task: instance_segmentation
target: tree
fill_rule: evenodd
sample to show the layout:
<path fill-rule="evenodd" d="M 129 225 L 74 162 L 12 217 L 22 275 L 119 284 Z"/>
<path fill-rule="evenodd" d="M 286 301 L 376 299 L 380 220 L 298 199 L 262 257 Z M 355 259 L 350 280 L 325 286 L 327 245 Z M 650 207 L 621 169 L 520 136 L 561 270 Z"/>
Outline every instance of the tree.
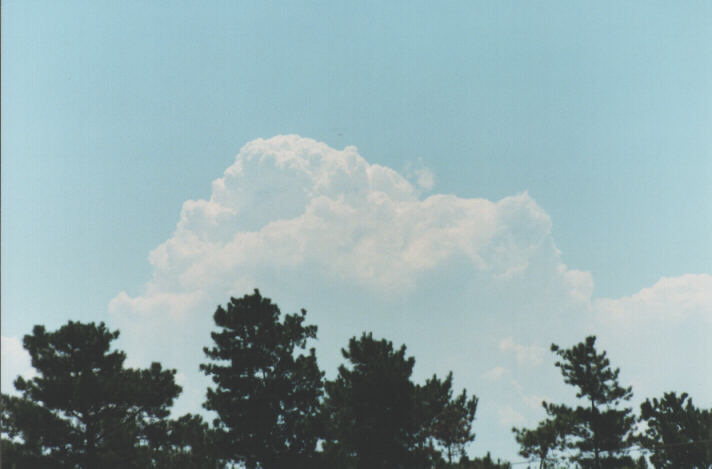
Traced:
<path fill-rule="evenodd" d="M 141 443 L 145 438 L 145 430 L 168 415 L 170 406 L 181 390 L 174 382 L 175 370 L 163 370 L 160 364 L 154 362 L 149 369 L 123 369 L 125 354 L 120 351 L 110 351 L 111 343 L 120 333 L 107 330 L 104 324 L 69 322 L 54 332 L 47 332 L 43 326 L 35 326 L 32 334 L 24 337 L 23 344 L 31 356 L 31 364 L 37 371 L 37 376 L 31 379 L 17 378 L 14 385 L 23 397 L 3 396 L 3 433 L 8 437 L 3 446 L 12 449 L 11 454 L 17 457 L 17 467 L 34 467 L 108 468 L 146 467 L 146 462 L 141 459 Z M 11 468 L 13 462 L 5 461 Z"/>
<path fill-rule="evenodd" d="M 560 415 L 558 419 L 546 419 L 540 422 L 535 429 L 517 428 L 512 429 L 515 435 L 515 439 L 520 446 L 519 454 L 524 457 L 529 458 L 535 458 L 540 461 L 539 468 L 544 469 L 550 466 L 548 459 L 550 459 L 553 451 L 557 449 L 563 449 L 564 445 L 563 439 L 568 425 L 564 423 L 563 415 L 562 411 L 556 412 L 551 405 L 544 403 L 544 408 L 549 412 Z"/>
<path fill-rule="evenodd" d="M 452 398 L 452 373 L 449 373 L 445 380 L 441 380 L 435 375 L 425 381 L 425 385 L 414 385 L 414 405 L 413 420 L 411 426 L 413 444 L 411 445 L 410 452 L 411 465 L 415 468 L 430 468 L 442 463 L 441 451 L 435 447 L 441 444 L 437 437 L 437 425 L 443 411 Z"/>
<path fill-rule="evenodd" d="M 476 438 L 472 430 L 472 424 L 474 420 L 478 402 L 477 397 L 473 396 L 468 399 L 466 390 L 463 390 L 461 394 L 448 402 L 437 417 L 433 433 L 434 437 L 446 451 L 448 463 L 452 464 L 453 456 L 457 456 L 461 457 L 465 455 L 465 446 Z"/>
<path fill-rule="evenodd" d="M 62 461 L 66 460 L 68 447 L 62 437 L 71 431 L 67 423 L 47 409 L 21 397 L 2 394 L 2 461 L 5 466 L 12 469 L 27 468 L 61 468 Z"/>
<path fill-rule="evenodd" d="M 512 465 L 508 462 L 497 459 L 495 462 L 488 451 L 485 456 L 481 458 L 474 458 L 473 460 L 469 460 L 466 456 L 463 456 L 458 467 L 465 469 L 511 469 Z"/>
<path fill-rule="evenodd" d="M 214 424 L 222 432 L 221 445 L 226 457 L 245 464 L 248 469 L 295 468 L 307 467 L 312 463 L 319 434 L 319 401 L 323 391 L 323 373 L 319 370 L 313 347 L 305 354 L 296 352 L 305 349 L 308 339 L 316 339 L 317 326 L 304 324 L 306 311 L 286 316 L 280 321 L 279 307 L 256 291 L 239 299 L 232 298 L 225 308 L 219 306 L 213 316 L 219 331 L 210 333 L 215 346 L 203 350 L 211 362 L 200 366 L 201 370 L 211 377 L 217 387 L 208 389 L 204 407 L 219 414 Z"/>
<path fill-rule="evenodd" d="M 327 395 L 324 405 L 325 418 L 328 422 L 325 451 L 330 467 L 388 469 L 432 467 L 443 462 L 436 444 L 450 449 L 450 459 L 475 437 L 470 430 L 477 403 L 477 397 L 468 398 L 465 390 L 456 398 L 452 399 L 452 373 L 443 381 L 434 376 L 423 385 L 416 385 L 411 380 L 415 358 L 406 356 L 406 346 L 395 349 L 391 341 L 374 339 L 372 334 L 364 334 L 359 338 L 350 339 L 348 349 L 343 349 L 342 354 L 349 364 L 340 366 L 336 380 L 326 382 Z"/>
<path fill-rule="evenodd" d="M 595 469 L 633 466 L 633 460 L 625 454 L 631 443 L 630 439 L 635 423 L 631 408 L 620 408 L 621 402 L 630 400 L 632 393 L 631 387 L 623 388 L 618 383 L 619 369 L 612 370 L 606 352 L 598 353 L 595 347 L 595 336 L 589 336 L 582 342 L 569 349 L 563 349 L 552 343 L 551 350 L 561 358 L 554 364 L 560 369 L 566 383 L 578 388 L 576 397 L 587 401 L 586 406 L 578 406 L 574 409 L 561 405 L 557 406 L 549 405 L 547 410 L 549 415 L 567 428 L 565 438 L 567 447 L 577 451 L 570 459 L 582 467 Z"/>
<path fill-rule="evenodd" d="M 678 397 L 675 392 L 664 393 L 661 399 L 647 399 L 641 405 L 641 412 L 640 421 L 645 423 L 645 429 L 639 437 L 640 445 L 650 453 L 650 461 L 656 468 L 705 469 L 712 466 L 712 410 L 702 410 L 694 406 L 691 398 L 685 392 Z"/>
<path fill-rule="evenodd" d="M 341 364 L 336 380 L 327 382 L 325 407 L 330 423 L 326 451 L 329 456 L 336 459 L 334 466 L 364 469 L 394 469 L 408 467 L 409 449 L 414 442 L 415 388 L 410 379 L 415 361 L 413 357 L 406 357 L 405 345 L 396 351 L 390 341 L 373 339 L 372 334 L 363 334 L 360 339 L 350 338 L 348 349 L 342 349 L 342 356 L 350 362 L 350 367 Z"/>
<path fill-rule="evenodd" d="M 199 415 L 186 414 L 177 419 L 163 420 L 150 431 L 148 437 L 148 448 L 152 469 L 170 469 L 174 468 L 189 469 L 219 469 L 225 467 L 225 463 L 215 451 L 217 434 Z"/>

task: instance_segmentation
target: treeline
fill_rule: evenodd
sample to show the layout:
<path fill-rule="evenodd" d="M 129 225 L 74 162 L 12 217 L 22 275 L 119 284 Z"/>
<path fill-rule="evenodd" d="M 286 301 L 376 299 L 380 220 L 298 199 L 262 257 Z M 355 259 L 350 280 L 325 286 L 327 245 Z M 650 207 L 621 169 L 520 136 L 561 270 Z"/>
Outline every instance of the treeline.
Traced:
<path fill-rule="evenodd" d="M 325 380 L 309 341 L 316 338 L 317 326 L 306 324 L 306 312 L 282 315 L 278 307 L 256 291 L 215 310 L 211 347 L 204 347 L 206 360 L 199 368 L 212 379 L 203 407 L 218 415 L 211 424 L 193 413 L 171 419 L 169 410 L 182 390 L 175 382 L 176 370 L 166 370 L 156 362 L 146 369 L 124 368 L 125 354 L 111 348 L 119 332 L 108 330 L 104 324 L 70 322 L 52 333 L 37 325 L 23 341 L 36 372 L 32 378 L 17 377 L 15 385 L 21 396 L 2 395 L 2 466 L 12 469 L 53 468 L 163 468 L 208 469 L 243 467 L 250 469 L 506 469 L 512 464 L 489 457 L 470 459 L 465 450 L 475 439 L 473 426 L 479 399 L 465 390 L 455 393 L 452 372 L 443 378 L 434 375 L 423 383 L 412 382 L 414 358 L 407 355 L 406 348 L 368 334 L 352 338 L 342 352 L 344 360 L 334 380 Z M 575 408 L 544 402 L 547 418 L 534 429 L 512 429 L 523 455 L 538 467 L 625 468 L 648 467 L 645 456 L 633 460 L 631 450 L 643 451 L 651 465 L 661 468 L 709 468 L 712 464 L 712 412 L 696 408 L 687 394 L 666 393 L 662 398 L 644 401 L 639 418 L 625 405 L 633 391 L 618 384 L 618 369 L 612 369 L 605 353 L 596 352 L 594 337 L 569 349 L 551 346 L 566 383 L 575 386 L 582 405 Z"/>
<path fill-rule="evenodd" d="M 538 460 L 540 469 L 566 467 L 605 469 L 654 467 L 676 469 L 709 469 L 712 465 L 712 410 L 697 409 L 687 394 L 665 393 L 661 399 L 648 399 L 641 404 L 639 417 L 634 416 L 633 409 L 625 404 L 632 398 L 632 387 L 623 388 L 618 382 L 619 368 L 613 369 L 605 351 L 600 353 L 595 348 L 595 337 L 591 336 L 568 350 L 552 344 L 551 349 L 558 357 L 555 366 L 559 368 L 566 383 L 576 388 L 576 396 L 581 403 L 577 407 L 543 402 L 547 417 L 532 429 L 513 429 L 522 456 Z M 631 453 L 640 454 L 636 460 Z"/>

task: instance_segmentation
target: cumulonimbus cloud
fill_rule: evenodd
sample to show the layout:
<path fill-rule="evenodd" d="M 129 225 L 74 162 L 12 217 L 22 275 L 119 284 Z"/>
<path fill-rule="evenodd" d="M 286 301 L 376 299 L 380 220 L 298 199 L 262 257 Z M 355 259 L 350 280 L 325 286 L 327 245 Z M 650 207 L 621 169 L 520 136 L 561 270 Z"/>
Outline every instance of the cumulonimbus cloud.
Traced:
<path fill-rule="evenodd" d="M 468 260 L 474 270 L 492 279 L 508 279 L 523 274 L 542 251 L 552 254 L 555 274 L 574 299 L 587 300 L 592 292 L 592 281 L 588 273 L 569 269 L 559 261 L 551 236 L 551 219 L 526 192 L 496 202 L 438 194 L 420 200 L 416 189 L 408 180 L 392 169 L 367 162 L 354 147 L 337 150 L 317 141 L 292 135 L 252 141 L 243 147 L 233 164 L 212 185 L 210 199 L 185 202 L 174 235 L 149 254 L 154 274 L 141 295 L 131 296 L 124 291 L 112 300 L 109 308 L 115 312 L 173 311 L 180 316 L 201 298 L 224 295 L 259 282 L 261 277 L 304 268 L 328 278 L 342 279 L 382 293 L 406 291 L 413 288 L 421 274 L 455 258 Z"/>
<path fill-rule="evenodd" d="M 184 202 L 174 234 L 149 254 L 153 275 L 138 294 L 119 293 L 108 306 L 124 338 L 132 342 L 129 360 L 152 346 L 150 359 L 159 359 L 188 373 L 185 389 L 193 409 L 201 401 L 205 383 L 196 378 L 201 346 L 209 339 L 210 313 L 231 296 L 242 296 L 257 287 L 281 305 L 286 296 L 306 307 L 320 328 L 320 363 L 328 370 L 336 369 L 339 349 L 349 336 L 375 327 L 390 339 L 406 342 L 428 373 L 440 366 L 453 370 L 462 383 L 505 413 L 490 412 L 495 423 L 498 417 L 509 424 L 535 421 L 541 397 L 553 391 L 540 383 L 542 373 L 548 373 L 550 383 L 561 383 L 543 345 L 554 341 L 565 347 L 592 332 L 601 336 L 635 376 L 652 376 L 645 367 L 653 343 L 660 343 L 663 327 L 637 341 L 622 341 L 615 333 L 655 321 L 710 318 L 712 309 L 712 276 L 705 274 L 667 278 L 626 298 L 594 299 L 592 274 L 566 266 L 552 236 L 552 220 L 526 191 L 497 201 L 444 194 L 422 195 L 435 179 L 427 177 L 413 183 L 393 169 L 367 162 L 354 146 L 338 150 L 317 141 L 289 134 L 247 143 L 224 174 L 213 182 L 210 198 Z M 514 359 L 518 365 L 507 372 L 522 386 L 500 379 L 505 369 L 491 367 Z M 670 369 L 675 368 L 673 353 L 656 359 Z M 652 379 L 644 385 L 658 393 L 667 384 Z M 710 348 L 703 343 L 690 351 L 690 356 L 703 356 Z M 671 347 L 686 347 L 677 336 L 663 339 Z M 681 369 L 676 382 L 683 382 L 688 373 Z M 482 389 L 483 375 L 490 388 Z"/>

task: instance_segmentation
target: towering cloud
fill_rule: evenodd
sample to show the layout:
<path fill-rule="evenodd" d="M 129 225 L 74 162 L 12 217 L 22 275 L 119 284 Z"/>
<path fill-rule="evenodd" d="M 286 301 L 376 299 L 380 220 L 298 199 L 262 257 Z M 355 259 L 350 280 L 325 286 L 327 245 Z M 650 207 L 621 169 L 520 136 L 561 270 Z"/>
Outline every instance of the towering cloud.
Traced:
<path fill-rule="evenodd" d="M 202 400 L 206 380 L 197 380 L 197 367 L 212 324 L 210 316 L 217 305 L 258 288 L 288 311 L 304 306 L 319 329 L 319 361 L 329 374 L 334 371 L 347 338 L 366 329 L 407 345 L 417 359 L 416 376 L 454 370 L 457 386 L 466 386 L 481 397 L 481 428 L 498 428 L 498 421 L 507 423 L 502 429 L 480 433 L 479 442 L 495 451 L 500 446 L 512 454 L 513 441 L 506 426 L 538 419 L 540 395 L 556 395 L 563 386 L 546 352 L 551 341 L 567 345 L 592 332 L 602 337 L 602 344 L 609 344 L 620 367 L 632 369 L 632 377 L 645 376 L 647 351 L 658 337 L 649 335 L 629 344 L 619 337 L 653 321 L 693 321 L 709 334 L 712 305 L 709 274 L 665 279 L 629 297 L 617 299 L 593 299 L 594 280 L 588 272 L 567 268 L 554 242 L 550 216 L 525 192 L 496 201 L 464 198 L 446 194 L 421 195 L 434 187 L 434 175 L 422 167 L 407 171 L 410 179 L 387 167 L 367 162 L 354 146 L 339 150 L 310 139 L 290 135 L 252 141 L 243 147 L 233 163 L 213 185 L 209 199 L 185 201 L 174 234 L 149 254 L 153 275 L 136 295 L 121 291 L 108 305 L 131 359 L 160 359 L 186 373 L 185 407 L 195 410 Z M 649 394 L 664 389 L 664 376 L 657 374 L 638 391 Z M 662 349 L 688 350 L 690 346 L 674 335 L 665 337 Z M 695 348 L 694 353 L 711 352 L 708 342 Z M 512 377 L 498 380 L 505 371 Z M 660 363 L 672 361 L 670 353 Z"/>
<path fill-rule="evenodd" d="M 400 295 L 414 289 L 421 274 L 455 259 L 467 261 L 473 271 L 489 279 L 509 279 L 528 272 L 533 262 L 546 262 L 573 299 L 587 300 L 593 285 L 588 273 L 571 271 L 559 262 L 551 237 L 551 219 L 526 193 L 493 202 L 482 199 L 465 199 L 450 195 L 434 195 L 420 201 L 412 184 L 392 169 L 369 163 L 352 146 L 339 151 L 312 140 L 292 135 L 248 142 L 221 178 L 213 181 L 211 199 L 185 202 L 174 235 L 149 255 L 155 273 L 142 294 L 132 297 L 123 292 L 110 303 L 114 312 L 164 312 L 176 315 L 188 314 L 201 300 L 222 298 L 229 293 L 237 294 L 276 275 L 307 269 L 313 275 L 354 283 L 384 295 Z"/>

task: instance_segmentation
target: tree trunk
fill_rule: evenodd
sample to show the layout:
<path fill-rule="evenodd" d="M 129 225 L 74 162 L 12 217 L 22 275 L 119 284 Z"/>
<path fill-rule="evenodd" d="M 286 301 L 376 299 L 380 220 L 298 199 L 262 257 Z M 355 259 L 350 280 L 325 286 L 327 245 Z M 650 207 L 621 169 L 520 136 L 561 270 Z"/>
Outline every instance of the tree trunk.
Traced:
<path fill-rule="evenodd" d="M 85 437 L 86 444 L 85 459 L 85 469 L 96 469 L 97 464 L 96 457 L 96 433 L 95 424 L 91 421 L 86 424 L 85 431 L 86 432 Z"/>
<path fill-rule="evenodd" d="M 591 421 L 593 437 L 594 459 L 594 465 L 595 469 L 600 469 L 599 455 L 598 438 L 596 426 L 596 413 L 595 402 L 593 398 L 591 400 L 591 410 L 592 412 L 591 417 Z"/>

